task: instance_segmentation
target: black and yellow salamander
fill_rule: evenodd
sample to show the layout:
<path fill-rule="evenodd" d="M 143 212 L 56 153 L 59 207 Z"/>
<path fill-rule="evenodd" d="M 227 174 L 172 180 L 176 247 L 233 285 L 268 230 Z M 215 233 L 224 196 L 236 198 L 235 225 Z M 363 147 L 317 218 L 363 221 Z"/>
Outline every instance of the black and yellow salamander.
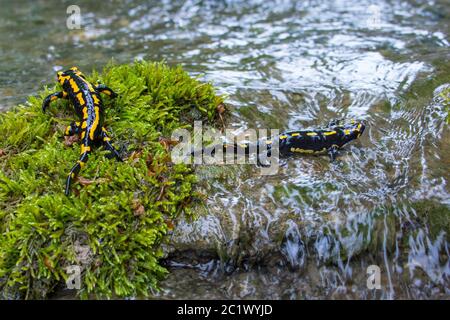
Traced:
<path fill-rule="evenodd" d="M 325 129 L 298 131 L 290 131 L 283 133 L 279 136 L 279 150 L 281 156 L 286 156 L 298 153 L 316 154 L 325 153 L 329 154 L 331 161 L 335 160 L 338 150 L 348 143 L 359 138 L 365 129 L 365 124 L 360 121 L 351 120 L 347 123 L 342 123 L 339 121 L 332 121 Z"/>
<path fill-rule="evenodd" d="M 70 194 L 70 187 L 72 182 L 82 168 L 86 163 L 93 147 L 99 145 L 103 145 L 105 149 L 109 150 L 112 157 L 116 157 L 120 162 L 122 160 L 117 150 L 111 145 L 107 130 L 103 127 L 104 115 L 104 110 L 100 93 L 106 94 L 114 99 L 117 95 L 113 90 L 104 85 L 94 86 L 86 80 L 85 76 L 79 71 L 77 67 L 73 67 L 66 71 L 59 71 L 57 74 L 57 79 L 64 91 L 54 93 L 49 95 L 44 99 L 42 107 L 43 113 L 47 109 L 50 103 L 60 98 L 68 99 L 73 105 L 76 113 L 80 121 L 71 123 L 65 130 L 65 136 L 79 135 L 81 139 L 81 155 L 78 161 L 71 169 L 66 181 L 65 192 L 66 196 Z"/>
<path fill-rule="evenodd" d="M 313 130 L 295 130 L 282 133 L 278 136 L 279 147 L 279 156 L 285 157 L 300 153 L 307 154 L 317 154 L 328 153 L 332 162 L 335 160 L 338 150 L 348 143 L 359 138 L 366 128 L 363 122 L 354 120 L 344 123 L 338 120 L 329 123 L 326 128 Z M 223 144 L 223 153 L 230 149 L 236 152 L 239 148 L 244 153 L 248 155 L 251 150 L 251 143 Z M 259 141 L 253 150 L 258 154 L 262 148 L 261 143 L 266 144 L 266 150 L 270 156 L 272 147 L 274 139 L 270 140 Z M 190 154 L 195 155 L 194 151 Z M 202 150 L 205 152 L 206 148 Z"/>

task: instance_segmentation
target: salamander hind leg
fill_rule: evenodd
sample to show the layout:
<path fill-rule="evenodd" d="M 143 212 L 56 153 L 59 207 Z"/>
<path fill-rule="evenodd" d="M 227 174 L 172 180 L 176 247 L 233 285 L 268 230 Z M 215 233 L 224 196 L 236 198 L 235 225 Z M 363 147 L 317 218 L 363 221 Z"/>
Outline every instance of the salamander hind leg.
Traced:
<path fill-rule="evenodd" d="M 70 171 L 66 181 L 65 194 L 68 195 L 70 194 L 70 188 L 73 181 L 76 177 L 80 171 L 81 169 L 86 163 L 88 159 L 89 154 L 91 151 L 91 147 L 83 144 L 81 147 L 81 155 L 79 159 L 75 165 L 74 165 Z"/>
<path fill-rule="evenodd" d="M 113 98 L 117 97 L 117 94 L 110 88 L 105 85 L 101 84 L 97 86 L 95 88 L 98 92 L 103 93 Z"/>
<path fill-rule="evenodd" d="M 335 145 L 334 145 L 328 149 L 328 154 L 330 158 L 330 161 L 333 162 L 334 162 L 337 156 L 338 152 L 338 147 Z"/>
<path fill-rule="evenodd" d="M 123 161 L 118 151 L 114 148 L 110 142 L 111 139 L 110 138 L 108 135 L 107 130 L 104 128 L 102 128 L 101 138 L 102 140 L 103 145 L 106 150 L 110 151 L 110 153 L 108 157 L 109 158 L 115 157 L 118 161 Z"/>
<path fill-rule="evenodd" d="M 338 126 L 342 123 L 342 119 L 332 119 L 327 125 L 326 127 L 328 128 L 332 128 Z"/>
<path fill-rule="evenodd" d="M 66 136 L 71 136 L 79 134 L 81 131 L 81 124 L 80 122 L 76 122 L 72 121 L 70 125 L 66 127 L 64 134 Z"/>

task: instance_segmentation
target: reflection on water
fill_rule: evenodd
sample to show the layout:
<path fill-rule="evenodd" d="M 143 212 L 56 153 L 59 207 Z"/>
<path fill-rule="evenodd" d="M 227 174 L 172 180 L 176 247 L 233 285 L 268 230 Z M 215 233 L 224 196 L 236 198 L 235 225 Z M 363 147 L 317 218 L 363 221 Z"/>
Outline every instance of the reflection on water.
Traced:
<path fill-rule="evenodd" d="M 23 6 L 4 0 L 0 14 L 0 109 L 10 108 L 54 80 L 54 69 L 76 65 L 85 70 L 100 68 L 112 58 L 122 63 L 136 59 L 165 60 L 170 64 L 182 64 L 189 72 L 215 84 L 233 108 L 230 126 L 237 128 L 278 128 L 282 130 L 320 126 L 332 119 L 352 117 L 365 120 L 369 124 L 361 139 L 345 148 L 336 163 L 330 163 L 326 157 L 298 157 L 284 162 L 277 176 L 260 176 L 258 170 L 249 166 L 225 168 L 199 168 L 202 186 L 210 196 L 207 203 L 208 214 L 193 223 L 184 222 L 177 228 L 168 250 L 176 251 L 167 263 L 175 268 L 163 286 L 163 295 L 168 297 L 219 298 L 407 298 L 448 297 L 450 273 L 447 230 L 435 221 L 445 220 L 449 205 L 450 135 L 439 93 L 443 87 L 430 89 L 434 98 L 413 103 L 402 95 L 419 78 L 433 77 L 437 72 L 433 60 L 449 61 L 448 7 L 444 2 L 376 1 L 379 19 L 373 19 L 372 1 L 156 1 L 77 1 L 82 13 L 82 30 L 66 29 L 66 3 L 28 2 Z M 382 290 L 374 291 L 366 288 L 366 268 L 373 263 L 382 269 Z"/>

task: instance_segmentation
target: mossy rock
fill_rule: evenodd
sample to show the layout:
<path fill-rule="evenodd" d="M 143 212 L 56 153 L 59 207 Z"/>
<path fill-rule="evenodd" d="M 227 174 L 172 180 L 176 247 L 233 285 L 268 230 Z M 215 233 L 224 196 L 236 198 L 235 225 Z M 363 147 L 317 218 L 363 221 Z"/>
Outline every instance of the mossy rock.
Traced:
<path fill-rule="evenodd" d="M 161 136 L 168 137 L 176 128 L 190 128 L 193 120 L 203 120 L 215 123 L 217 108 L 224 100 L 216 95 L 213 86 L 190 77 L 180 66 L 172 68 L 163 63 L 137 62 L 127 65 L 109 64 L 101 73 L 93 72 L 87 79 L 93 83 L 99 81 L 114 89 L 120 96 L 114 100 L 104 99 L 106 111 L 105 125 L 111 133 L 112 140 L 126 159 L 123 163 L 105 158 L 105 150 L 95 149 L 76 183 L 72 186 L 73 194 L 68 197 L 63 194 L 64 183 L 69 170 L 79 157 L 79 144 L 68 146 L 64 144 L 63 129 L 76 117 L 67 101 L 54 102 L 45 115 L 40 109 L 44 96 L 61 88 L 57 86 L 40 92 L 37 97 L 30 97 L 26 105 L 21 105 L 8 112 L 0 114 L 0 160 L 0 295 L 6 298 L 46 298 L 55 286 L 63 285 L 68 276 L 67 268 L 72 265 L 81 266 L 82 271 L 80 297 L 98 297 L 102 298 L 140 296 L 147 296 L 151 290 L 157 288 L 158 282 L 168 271 L 159 264 L 162 253 L 161 244 L 167 239 L 166 235 L 181 214 L 189 215 L 192 204 L 198 199 L 194 188 L 196 177 L 191 166 L 171 163 L 168 150 L 157 141 Z"/>

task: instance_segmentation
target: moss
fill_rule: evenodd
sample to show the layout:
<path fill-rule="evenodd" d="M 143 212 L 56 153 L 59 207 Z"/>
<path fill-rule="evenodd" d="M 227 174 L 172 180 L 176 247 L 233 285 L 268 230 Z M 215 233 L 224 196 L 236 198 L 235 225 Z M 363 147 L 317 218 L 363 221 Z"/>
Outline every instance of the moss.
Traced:
<path fill-rule="evenodd" d="M 94 83 L 98 80 L 114 89 L 120 96 L 114 100 L 104 99 L 106 110 L 105 126 L 111 131 L 112 139 L 127 160 L 122 163 L 105 158 L 105 151 L 99 148 L 93 152 L 86 166 L 80 173 L 81 179 L 73 187 L 73 195 L 67 197 L 62 193 L 66 175 L 79 156 L 79 145 L 66 146 L 62 137 L 64 127 L 76 117 L 66 101 L 54 102 L 45 115 L 41 111 L 43 96 L 60 89 L 56 87 L 42 91 L 37 97 L 30 97 L 26 106 L 22 105 L 0 115 L 0 168 L 0 285 L 2 297 L 45 298 L 56 285 L 63 285 L 68 276 L 66 267 L 78 264 L 82 269 L 82 287 L 79 293 L 81 297 L 147 296 L 150 290 L 158 287 L 158 281 L 168 272 L 158 263 L 163 253 L 160 246 L 173 222 L 181 213 L 190 214 L 191 205 L 196 199 L 194 187 L 197 178 L 190 166 L 171 164 L 168 151 L 158 141 L 159 136 L 170 136 L 172 130 L 182 127 L 189 128 L 193 119 L 214 121 L 218 105 L 222 103 L 222 97 L 216 96 L 212 85 L 193 79 L 180 67 L 169 68 L 165 63 L 136 62 L 129 65 L 109 65 L 100 73 L 94 72 L 87 78 Z"/>
<path fill-rule="evenodd" d="M 449 123 L 450 125 L 450 86 L 449 88 L 445 88 L 441 93 L 440 96 L 442 97 L 445 107 L 447 111 L 447 123 Z"/>
<path fill-rule="evenodd" d="M 396 216 L 393 208 L 389 207 L 385 208 L 382 207 L 374 209 L 372 225 L 370 228 L 366 225 L 362 224 L 359 225 L 365 230 L 364 247 L 368 252 L 379 252 L 384 250 L 384 249 L 391 253 L 395 250 L 396 233 L 400 228 L 397 216 Z"/>
<path fill-rule="evenodd" d="M 425 200 L 413 203 L 412 206 L 416 212 L 418 218 L 426 224 L 428 225 L 430 232 L 433 236 L 433 238 L 437 237 L 442 231 L 446 232 L 446 236 L 449 237 L 450 233 L 450 209 L 448 206 L 436 202 L 431 200 Z"/>
<path fill-rule="evenodd" d="M 276 201 L 283 203 L 286 199 L 291 197 L 296 200 L 300 203 L 304 202 L 308 205 L 313 205 L 315 200 L 311 195 L 316 191 L 315 187 L 298 185 L 291 183 L 286 183 L 288 184 L 274 185 L 274 191 L 273 196 Z"/>
<path fill-rule="evenodd" d="M 433 93 L 436 88 L 448 82 L 448 74 L 450 74 L 450 63 L 445 59 L 433 59 L 431 63 L 434 69 L 433 74 L 425 77 L 420 77 L 410 86 L 406 92 L 401 95 L 406 101 L 414 106 L 422 106 L 433 97 Z"/>

